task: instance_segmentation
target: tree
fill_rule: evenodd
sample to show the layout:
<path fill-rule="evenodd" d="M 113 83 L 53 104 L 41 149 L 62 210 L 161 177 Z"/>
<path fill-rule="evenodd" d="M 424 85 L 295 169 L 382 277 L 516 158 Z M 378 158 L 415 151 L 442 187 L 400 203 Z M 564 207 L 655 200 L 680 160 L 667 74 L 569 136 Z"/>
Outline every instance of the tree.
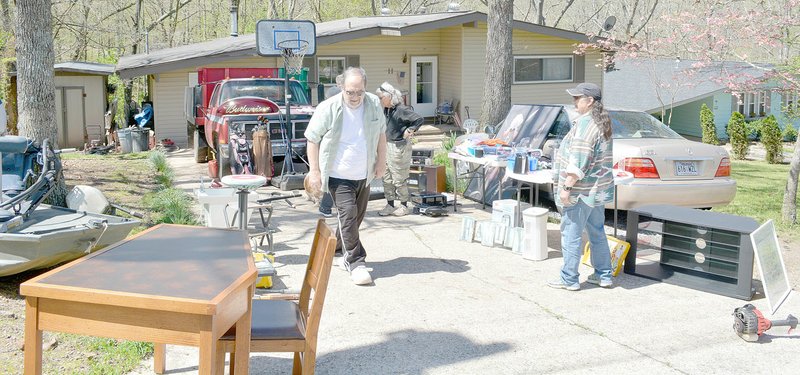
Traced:
<path fill-rule="evenodd" d="M 765 160 L 770 164 L 777 164 L 783 162 L 783 152 L 782 135 L 781 130 L 776 119 L 772 114 L 766 118 L 762 120 L 761 133 L 761 140 L 766 150 Z"/>
<path fill-rule="evenodd" d="M 510 107 L 510 102 L 512 78 L 512 33 L 513 11 L 513 0 L 492 0 L 489 5 L 486 53 L 484 90 L 480 124 L 493 126 L 500 123 L 504 118 Z"/>
<path fill-rule="evenodd" d="M 716 126 L 714 122 L 713 113 L 704 102 L 701 107 L 700 114 L 700 122 L 702 130 L 702 142 L 708 144 L 715 145 L 719 145 L 719 141 L 716 132 Z"/>
<path fill-rule="evenodd" d="M 17 43 L 17 100 L 19 115 L 18 129 L 22 135 L 40 142 L 47 138 L 57 147 L 59 142 L 56 124 L 55 101 L 54 60 L 51 18 L 51 0 L 25 0 L 17 3 L 17 14 L 15 28 Z M 58 179 L 58 183 L 51 196 L 52 204 L 63 205 L 67 193 L 63 179 Z"/>

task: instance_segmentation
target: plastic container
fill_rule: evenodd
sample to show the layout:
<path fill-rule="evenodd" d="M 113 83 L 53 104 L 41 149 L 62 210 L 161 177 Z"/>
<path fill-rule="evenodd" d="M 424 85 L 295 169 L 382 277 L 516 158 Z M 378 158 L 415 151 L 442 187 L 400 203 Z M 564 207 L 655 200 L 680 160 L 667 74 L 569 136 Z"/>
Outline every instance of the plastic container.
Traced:
<path fill-rule="evenodd" d="M 149 129 L 145 128 L 141 128 L 137 129 L 135 128 L 130 130 L 132 147 L 132 152 L 143 152 L 149 150 Z"/>
<path fill-rule="evenodd" d="M 547 238 L 547 219 L 548 209 L 539 207 L 532 207 L 523 211 L 524 235 L 522 250 L 521 252 L 524 259 L 540 261 L 547 259 L 548 255 Z"/>
<path fill-rule="evenodd" d="M 124 154 L 132 152 L 132 137 L 130 128 L 121 129 L 117 130 L 117 134 L 120 144 L 120 152 Z"/>

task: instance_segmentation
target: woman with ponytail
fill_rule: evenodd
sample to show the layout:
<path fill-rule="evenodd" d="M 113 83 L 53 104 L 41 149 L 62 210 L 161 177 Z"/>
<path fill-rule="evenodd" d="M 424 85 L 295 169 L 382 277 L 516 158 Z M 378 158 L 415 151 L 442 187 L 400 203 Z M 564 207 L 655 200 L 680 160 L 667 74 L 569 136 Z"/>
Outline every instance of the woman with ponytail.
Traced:
<path fill-rule="evenodd" d="M 606 288 L 613 286 L 610 253 L 604 229 L 604 206 L 613 201 L 613 190 L 611 124 L 607 111 L 603 107 L 600 87 L 592 83 L 581 83 L 576 88 L 566 90 L 573 98 L 576 110 L 580 116 L 573 121 L 572 127 L 560 145 L 554 167 L 558 172 L 558 180 L 555 191 L 556 203 L 562 212 L 561 225 L 561 244 L 564 263 L 559 278 L 547 284 L 551 287 L 575 291 L 580 289 L 578 268 L 582 251 L 582 233 L 586 230 L 591 246 L 591 261 L 595 272 L 588 276 L 587 282 Z"/>

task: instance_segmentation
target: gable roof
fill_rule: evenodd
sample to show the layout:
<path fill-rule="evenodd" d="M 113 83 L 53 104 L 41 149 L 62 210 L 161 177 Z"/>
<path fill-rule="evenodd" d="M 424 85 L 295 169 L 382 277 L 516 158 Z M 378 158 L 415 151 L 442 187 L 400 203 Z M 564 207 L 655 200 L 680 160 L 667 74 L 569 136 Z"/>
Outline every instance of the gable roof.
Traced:
<path fill-rule="evenodd" d="M 107 76 L 113 74 L 115 70 L 115 66 L 114 65 L 80 61 L 72 61 L 68 62 L 58 63 L 54 65 L 54 72 L 63 72 L 78 73 L 90 75 L 100 75 Z M 16 65 L 14 65 L 8 75 L 17 76 Z"/>
<path fill-rule="evenodd" d="M 487 14 L 475 11 L 388 16 L 355 17 L 319 23 L 316 24 L 317 45 L 326 45 L 344 41 L 378 35 L 403 36 L 468 23 L 487 22 Z M 234 58 L 257 56 L 255 34 L 247 34 L 236 37 L 227 37 L 194 44 L 152 51 L 147 54 L 130 55 L 121 57 L 116 67 L 116 72 L 123 78 L 127 78 L 224 61 Z M 513 28 L 540 34 L 588 43 L 589 39 L 585 34 L 514 20 Z"/>
<path fill-rule="evenodd" d="M 698 60 L 647 59 L 627 58 L 616 62 L 614 71 L 604 73 L 603 102 L 610 107 L 630 109 L 652 113 L 661 110 L 662 106 L 677 106 L 702 99 L 730 89 L 720 78 L 729 74 L 744 75 L 753 78 L 762 78 L 766 71 L 741 62 L 714 62 L 711 66 L 692 70 Z M 691 76 L 687 76 L 688 70 L 693 72 Z"/>

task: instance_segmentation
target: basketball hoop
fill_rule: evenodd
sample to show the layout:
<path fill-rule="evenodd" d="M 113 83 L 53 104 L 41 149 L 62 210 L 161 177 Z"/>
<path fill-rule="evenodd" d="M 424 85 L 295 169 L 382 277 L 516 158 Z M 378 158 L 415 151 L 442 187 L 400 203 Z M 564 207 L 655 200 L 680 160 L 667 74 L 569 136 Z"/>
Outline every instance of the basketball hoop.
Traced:
<path fill-rule="evenodd" d="M 287 75 L 300 74 L 303 68 L 302 63 L 309 44 L 307 41 L 298 39 L 291 39 L 278 42 L 278 46 L 284 59 L 284 63 Z"/>

